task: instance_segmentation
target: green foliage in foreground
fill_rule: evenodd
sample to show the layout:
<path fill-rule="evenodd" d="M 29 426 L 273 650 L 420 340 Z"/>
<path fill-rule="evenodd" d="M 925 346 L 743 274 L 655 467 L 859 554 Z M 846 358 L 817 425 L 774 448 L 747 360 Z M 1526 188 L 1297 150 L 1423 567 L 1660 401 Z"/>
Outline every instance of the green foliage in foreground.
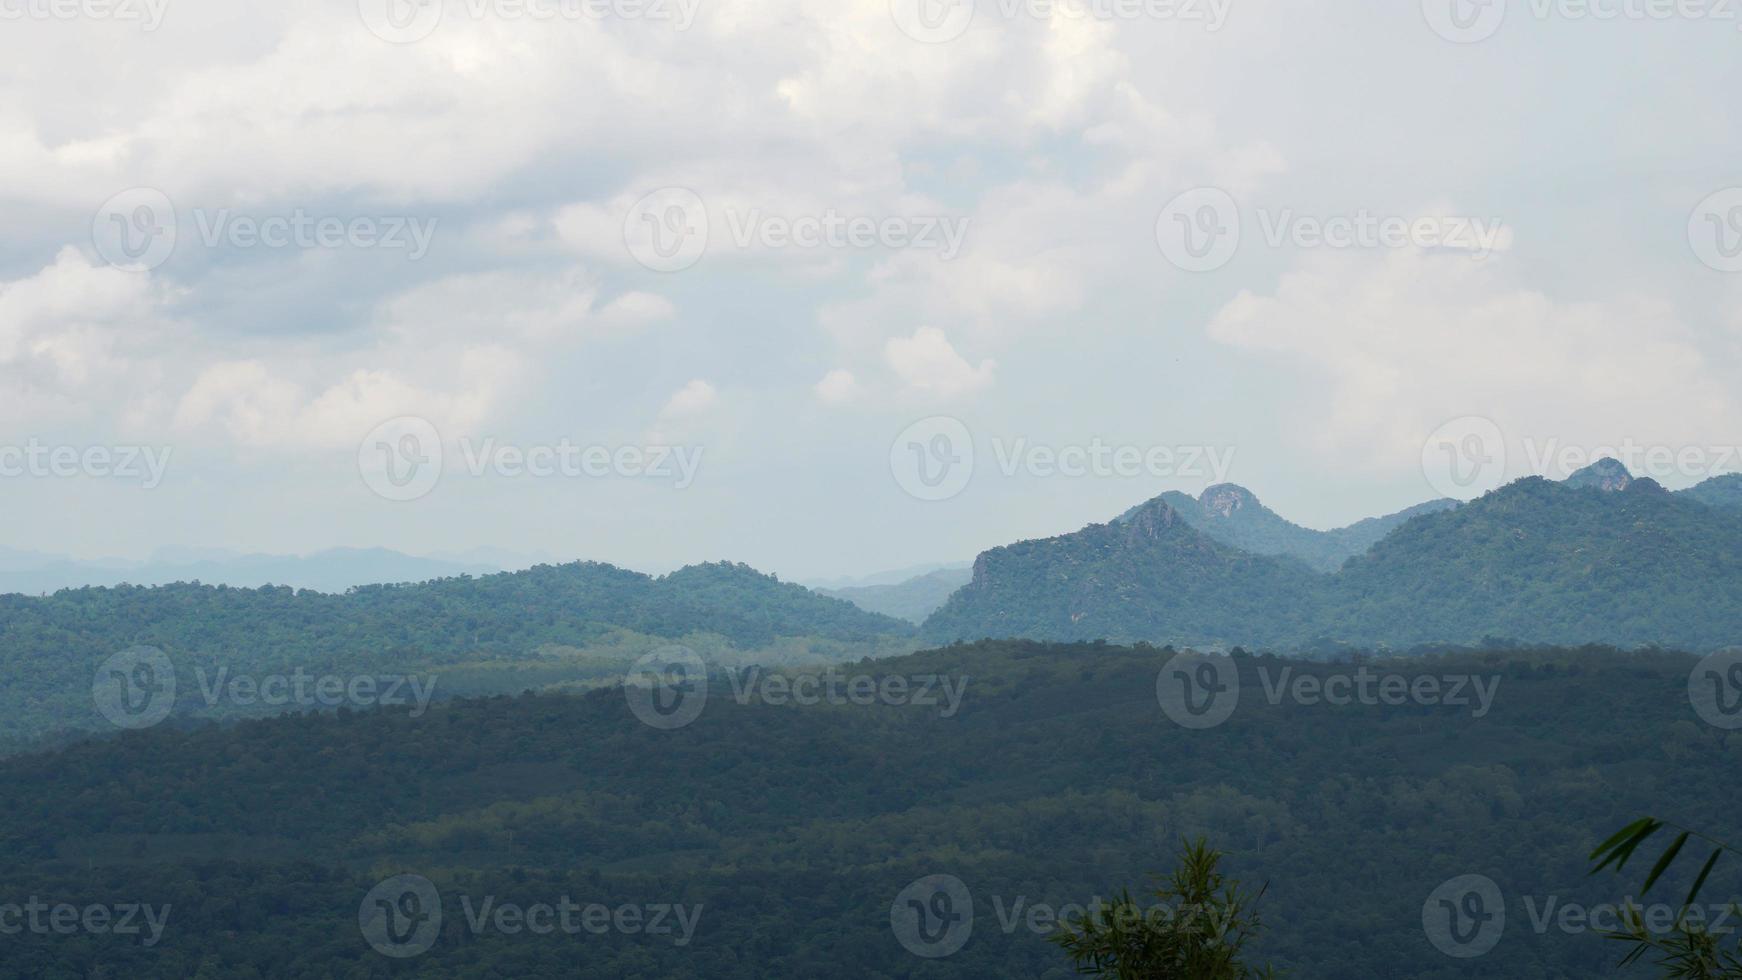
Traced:
<path fill-rule="evenodd" d="M 1637 904 L 1628 901 L 1621 927 L 1608 935 L 1630 947 L 1621 962 L 1624 967 L 1651 957 L 1651 962 L 1662 970 L 1662 976 L 1676 980 L 1740 980 L 1742 973 L 1742 946 L 1735 929 L 1714 928 L 1696 903 L 1721 860 L 1728 855 L 1733 861 L 1742 855 L 1736 848 L 1699 832 L 1678 827 L 1653 817 L 1645 817 L 1628 824 L 1602 843 L 1590 854 L 1593 875 L 1613 865 L 1619 873 L 1644 843 L 1666 830 L 1674 835 L 1651 867 L 1639 891 L 1642 899 L 1677 862 L 1692 841 L 1711 848 L 1677 910 L 1672 928 L 1666 933 L 1654 930 Z M 1742 905 L 1730 904 L 1730 918 L 1742 919 Z"/>
<path fill-rule="evenodd" d="M 1127 890 L 1109 903 L 1089 909 L 1081 920 L 1063 925 L 1053 941 L 1062 947 L 1081 973 L 1120 980 L 1264 980 L 1274 976 L 1273 970 L 1249 968 L 1243 961 L 1244 948 L 1263 928 L 1256 908 L 1264 890 L 1250 894 L 1217 870 L 1222 858 L 1202 837 L 1182 847 L 1174 873 L 1153 894 L 1158 903 L 1147 908 Z"/>
<path fill-rule="evenodd" d="M 1144 871 L 1171 867 L 1178 840 L 1209 834 L 1231 879 L 1266 883 L 1264 929 L 1246 948 L 1288 976 L 1348 980 L 1581 980 L 1614 974 L 1615 949 L 1592 930 L 1565 927 L 1561 909 L 1615 901 L 1611 883 L 1589 876 L 1586 856 L 1612 828 L 1671 799 L 1684 826 L 1726 826 L 1741 809 L 1742 738 L 1702 724 L 1686 702 L 1691 657 L 1590 650 L 1479 653 L 1365 664 L 1408 680 L 1475 674 L 1500 681 L 1489 712 L 1453 704 L 1328 704 L 1268 695 L 1271 686 L 1346 676 L 1360 666 L 1242 658 L 1240 705 L 1223 725 L 1188 731 L 1162 714 L 1155 691 L 1164 651 L 991 642 L 865 665 L 879 675 L 946 675 L 969 685 L 956 713 L 921 704 L 771 705 L 716 676 L 700 718 L 668 732 L 638 722 L 619 690 L 439 703 L 419 718 L 401 710 L 298 715 L 183 731 L 165 727 L 0 762 L 0 902 L 146 902 L 173 906 L 160 944 L 92 934 L 0 936 L 0 977 L 283 978 L 805 978 L 1066 980 L 1075 970 L 1051 939 L 1064 909 L 1145 887 Z M 539 935 L 468 926 L 479 902 L 551 903 L 566 895 L 578 903 L 701 905 L 700 923 L 690 943 L 637 933 Z M 429 951 L 398 961 L 371 950 L 358 929 L 359 905 L 376 882 L 404 872 L 426 876 L 439 891 L 445 920 Z M 1494 880 L 1510 912 L 1499 944 L 1476 959 L 1449 958 L 1423 932 L 1424 901 L 1447 880 L 1476 873 Z M 972 890 L 973 934 L 953 956 L 928 960 L 906 951 L 891 930 L 891 903 L 912 881 L 951 874 Z M 1704 886 L 1709 897 L 1742 895 L 1737 869 L 1722 864 Z M 1621 976 L 1654 976 L 1643 964 Z"/>

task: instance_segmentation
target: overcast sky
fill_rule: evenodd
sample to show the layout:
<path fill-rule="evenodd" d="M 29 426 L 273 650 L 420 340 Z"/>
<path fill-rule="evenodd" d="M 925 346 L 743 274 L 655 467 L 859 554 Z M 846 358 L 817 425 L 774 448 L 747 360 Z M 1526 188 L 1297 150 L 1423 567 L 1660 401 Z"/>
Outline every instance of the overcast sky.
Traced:
<path fill-rule="evenodd" d="M 1437 453 L 1560 477 L 1546 451 L 1628 445 L 1682 454 L 1663 482 L 1679 486 L 1742 467 L 1742 303 L 1742 9 L 1654 16 L 1652 4 L 1582 7 L 1499 0 L 1095 0 L 1085 8 L 991 0 L 447 0 L 237 4 L 230 0 L 0 0 L 0 491 L 8 546 L 82 555 L 142 556 L 165 544 L 282 552 L 374 544 L 418 553 L 488 546 L 657 569 L 724 557 L 801 579 L 966 558 L 1002 542 L 1069 531 L 1164 491 L 1238 481 L 1288 518 L 1326 528 L 1480 484 L 1434 472 Z"/>

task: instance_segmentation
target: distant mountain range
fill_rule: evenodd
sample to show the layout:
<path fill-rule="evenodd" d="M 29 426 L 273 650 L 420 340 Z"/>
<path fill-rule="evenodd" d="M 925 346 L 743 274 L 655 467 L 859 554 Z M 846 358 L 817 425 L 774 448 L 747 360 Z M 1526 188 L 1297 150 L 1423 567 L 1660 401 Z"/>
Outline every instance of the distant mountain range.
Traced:
<path fill-rule="evenodd" d="M 493 551 L 420 557 L 380 548 L 336 548 L 302 556 L 247 554 L 217 549 L 162 549 L 146 561 L 90 560 L 0 547 L 0 593 L 35 595 L 88 586 L 155 585 L 189 582 L 250 588 L 273 585 L 335 593 L 360 585 L 413 582 L 465 575 L 484 575 L 531 566 L 538 559 Z"/>
<path fill-rule="evenodd" d="M 928 572 L 891 584 L 875 584 L 833 589 L 818 589 L 822 594 L 848 601 L 863 609 L 918 624 L 943 605 L 950 595 L 972 579 L 972 565 L 964 564 L 958 567 L 951 567 Z"/>
<path fill-rule="evenodd" d="M 1388 516 L 1370 518 L 1350 526 L 1329 531 L 1319 531 L 1294 524 L 1263 505 L 1252 492 L 1235 484 L 1212 486 L 1195 499 L 1183 493 L 1169 492 L 1159 497 L 1186 522 L 1221 543 L 1253 554 L 1294 557 L 1321 571 L 1336 571 L 1349 558 L 1367 551 L 1384 536 L 1413 517 L 1458 507 L 1457 500 L 1444 499 L 1427 502 Z M 1144 503 L 1115 519 L 1114 523 L 1126 522 L 1149 505 Z"/>
<path fill-rule="evenodd" d="M 1440 501 L 1334 532 L 1311 532 L 1275 516 L 1242 487 L 1215 487 L 1196 500 L 1177 493 L 1160 496 L 1108 523 L 1050 539 L 1017 543 L 979 555 L 972 580 L 924 623 L 921 636 L 934 643 L 1002 636 L 1057 640 L 1101 639 L 1218 646 L 1320 647 L 1476 643 L 1492 637 L 1534 643 L 1680 646 L 1701 651 L 1742 643 L 1742 513 L 1728 506 L 1737 482 L 1726 476 L 1676 495 L 1606 459 L 1558 484 L 1538 477 L 1521 480 L 1463 506 Z"/>
<path fill-rule="evenodd" d="M 411 585 L 367 585 L 344 594 L 183 584 L 66 590 L 47 597 L 0 595 L 0 747 L 59 730 L 105 728 L 92 700 L 94 671 L 108 656 L 139 644 L 160 648 L 174 661 L 177 714 L 211 717 L 272 712 L 201 703 L 200 670 L 258 677 L 297 671 L 346 677 L 386 674 L 440 676 L 439 696 L 618 681 L 632 659 L 665 644 L 684 643 L 718 664 L 844 661 L 909 652 L 917 647 L 912 624 L 869 612 L 734 563 L 696 565 L 658 578 L 600 563 L 576 563 L 473 578 L 452 578 Z"/>

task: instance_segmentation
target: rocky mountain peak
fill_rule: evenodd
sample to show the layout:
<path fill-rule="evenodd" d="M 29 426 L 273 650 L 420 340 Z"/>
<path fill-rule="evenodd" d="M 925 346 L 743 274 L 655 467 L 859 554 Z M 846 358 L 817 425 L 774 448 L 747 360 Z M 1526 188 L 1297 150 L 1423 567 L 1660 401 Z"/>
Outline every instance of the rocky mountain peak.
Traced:
<path fill-rule="evenodd" d="M 1570 475 L 1565 482 L 1568 486 L 1584 489 L 1595 489 L 1607 492 L 1625 491 L 1635 480 L 1624 464 L 1612 458 L 1605 457 Z"/>

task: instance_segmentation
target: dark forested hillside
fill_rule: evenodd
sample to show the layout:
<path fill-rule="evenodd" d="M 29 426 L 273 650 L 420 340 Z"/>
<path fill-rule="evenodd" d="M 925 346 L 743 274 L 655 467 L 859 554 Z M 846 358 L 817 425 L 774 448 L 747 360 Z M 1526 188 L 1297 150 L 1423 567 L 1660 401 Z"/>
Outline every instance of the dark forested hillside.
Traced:
<path fill-rule="evenodd" d="M 1623 820 L 1673 801 L 1675 819 L 1735 838 L 1742 737 L 1704 724 L 1686 701 L 1692 657 L 1600 651 L 1501 650 L 1353 664 L 1238 658 L 1237 702 L 1220 725 L 1185 728 L 1158 701 L 1171 651 L 1005 642 L 947 649 L 866 666 L 881 679 L 943 678 L 961 694 L 953 709 L 912 696 L 801 706 L 754 693 L 773 689 L 716 675 L 694 723 L 668 730 L 641 724 L 621 690 L 447 702 L 418 717 L 396 710 L 295 715 L 190 731 L 162 727 L 0 763 L 0 878 L 19 902 L 146 904 L 159 912 L 160 936 L 9 934 L 0 945 L 0 977 L 329 977 L 958 978 L 1062 980 L 1072 974 L 1047 938 L 1048 911 L 1106 896 L 1166 867 L 1181 835 L 1205 834 L 1228 855 L 1230 873 L 1269 888 L 1262 902 L 1267 931 L 1251 952 L 1298 977 L 1359 980 L 1610 976 L 1618 948 L 1557 915 L 1620 899 L 1614 880 L 1588 878 L 1584 855 Z M 1492 879 L 1507 905 L 1497 945 L 1480 958 L 1452 959 L 1424 933 L 1424 907 L 1441 884 L 1467 874 Z M 967 888 L 972 934 L 954 955 L 929 960 L 910 953 L 891 930 L 891 904 L 917 878 L 951 875 Z M 376 953 L 359 927 L 378 883 L 402 874 L 428 879 L 430 899 L 407 912 L 444 918 L 403 960 Z M 557 905 L 564 901 L 636 912 L 591 931 L 535 933 L 517 919 L 478 918 L 480 907 Z M 1303 694 L 1362 677 L 1436 695 L 1333 704 Z M 640 928 L 656 906 L 688 910 L 690 939 Z M 1733 868 L 1707 886 L 1715 901 L 1737 897 Z"/>
<path fill-rule="evenodd" d="M 1558 482 L 1534 478 L 1519 481 L 1456 509 L 1417 513 L 1331 575 L 1290 572 L 1287 559 L 1260 558 L 1210 540 L 1161 497 L 1114 524 L 982 554 L 974 580 L 922 626 L 931 642 L 1011 636 L 1058 640 L 1095 638 L 1306 649 L 1346 645 L 1403 648 L 1425 643 L 1476 643 L 1487 637 L 1560 644 L 1664 645 L 1706 650 L 1742 643 L 1742 522 L 1733 509 L 1709 506 L 1686 494 L 1669 494 L 1652 480 L 1608 481 Z"/>
<path fill-rule="evenodd" d="M 605 672 L 620 674 L 624 660 L 664 639 L 741 651 L 758 650 L 779 661 L 794 650 L 813 651 L 823 660 L 911 650 L 912 626 L 734 564 L 698 565 L 658 578 L 598 563 L 578 563 L 475 578 L 464 577 L 403 586 L 369 586 L 334 595 L 283 588 L 238 589 L 194 584 L 66 590 L 46 597 L 0 596 L 0 745 L 60 728 L 106 728 L 92 707 L 92 679 L 99 662 L 125 648 L 143 644 L 165 650 L 177 666 L 178 710 L 222 715 L 235 705 L 201 706 L 194 670 L 334 672 L 343 675 L 440 671 L 447 693 L 469 690 L 517 690 Z"/>

